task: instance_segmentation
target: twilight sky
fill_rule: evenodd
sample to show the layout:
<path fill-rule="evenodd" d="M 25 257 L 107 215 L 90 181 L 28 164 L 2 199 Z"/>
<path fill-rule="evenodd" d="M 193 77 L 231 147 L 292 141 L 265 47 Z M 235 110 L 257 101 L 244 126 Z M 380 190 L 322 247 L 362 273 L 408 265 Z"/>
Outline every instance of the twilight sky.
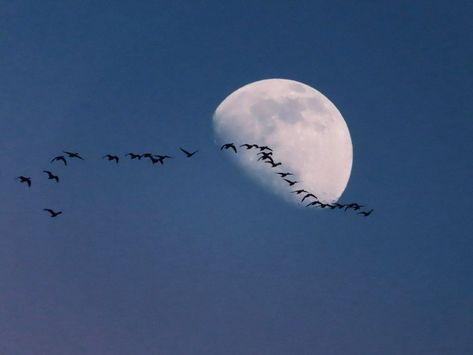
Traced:
<path fill-rule="evenodd" d="M 108 1 L 2 1 L 0 5 L 0 162 L 0 354 L 272 354 L 473 354 L 473 222 L 470 205 L 473 196 L 472 45 L 472 3 L 468 1 Z M 250 82 L 275 77 L 301 81 L 320 91 L 338 107 L 349 127 L 354 150 L 352 176 L 341 200 L 362 202 L 376 209 L 369 218 L 334 212 L 296 208 L 253 182 L 215 146 L 212 124 L 213 111 L 228 94 Z M 130 151 L 163 153 L 175 156 L 162 167 L 123 159 L 118 165 L 100 159 L 106 153 L 124 154 Z M 48 164 L 51 158 L 63 150 L 79 151 L 87 160 L 71 162 L 69 167 Z M 60 174 L 61 184 L 48 181 L 41 171 L 46 168 Z M 31 190 L 13 180 L 19 174 L 33 177 Z M 42 208 L 62 209 L 65 213 L 56 219 L 48 218 Z M 177 147 L 200 151 L 191 159 L 185 159 Z"/>

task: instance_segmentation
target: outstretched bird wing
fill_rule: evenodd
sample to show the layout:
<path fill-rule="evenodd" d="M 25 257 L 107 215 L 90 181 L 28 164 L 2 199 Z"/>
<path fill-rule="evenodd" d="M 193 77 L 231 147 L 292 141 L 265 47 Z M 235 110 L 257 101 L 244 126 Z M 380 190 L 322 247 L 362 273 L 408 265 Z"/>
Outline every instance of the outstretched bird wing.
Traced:
<path fill-rule="evenodd" d="M 180 147 L 179 149 L 187 155 L 189 156 L 193 154 L 188 151 Z"/>

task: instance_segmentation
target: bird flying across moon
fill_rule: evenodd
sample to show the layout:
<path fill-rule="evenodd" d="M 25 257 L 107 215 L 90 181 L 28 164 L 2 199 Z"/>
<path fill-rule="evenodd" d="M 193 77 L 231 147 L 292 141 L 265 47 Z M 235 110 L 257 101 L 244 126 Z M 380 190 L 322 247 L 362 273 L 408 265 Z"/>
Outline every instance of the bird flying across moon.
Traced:
<path fill-rule="evenodd" d="M 217 108 L 213 116 L 214 129 L 219 143 L 231 141 L 240 144 L 252 141 L 262 147 L 271 147 L 274 161 L 282 162 L 284 168 L 291 172 L 301 188 L 310 191 L 319 197 L 321 202 L 333 202 L 339 199 L 346 187 L 351 173 L 353 148 L 347 124 L 341 114 L 332 102 L 317 90 L 305 84 L 296 81 L 283 79 L 269 79 L 255 82 L 242 87 L 225 98 Z M 291 194 L 286 182 L 276 175 L 270 164 L 257 164 L 258 157 L 254 151 L 245 149 L 232 157 L 242 168 L 274 191 L 290 200 L 300 202 L 296 194 Z"/>

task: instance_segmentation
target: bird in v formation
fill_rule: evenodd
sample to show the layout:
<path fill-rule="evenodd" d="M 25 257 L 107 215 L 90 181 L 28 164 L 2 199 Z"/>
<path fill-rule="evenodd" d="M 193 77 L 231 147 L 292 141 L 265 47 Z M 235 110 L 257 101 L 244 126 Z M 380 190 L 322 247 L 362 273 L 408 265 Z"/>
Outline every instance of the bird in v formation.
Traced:
<path fill-rule="evenodd" d="M 315 200 L 306 205 L 307 207 L 314 206 L 322 208 L 336 209 L 345 209 L 346 212 L 349 209 L 358 210 L 363 206 L 356 203 L 346 204 L 341 204 L 337 202 L 331 203 L 322 203 L 315 194 L 309 192 L 304 189 L 300 189 L 290 192 L 298 195 L 305 193 L 300 203 L 311 197 Z M 261 146 L 254 144 L 245 143 L 239 146 L 244 147 L 248 150 L 255 148 L 259 148 L 260 151 L 257 154 L 258 157 L 257 161 L 262 161 L 271 165 L 272 169 L 282 164 L 282 162 L 275 162 L 273 158 L 273 149 L 267 146 Z M 279 176 L 291 186 L 292 186 L 300 182 L 286 179 L 287 176 L 293 176 L 294 174 L 290 172 L 276 172 Z M 227 149 L 234 149 L 236 154 L 236 148 L 234 148 L 234 143 L 224 143 L 220 150 Z M 370 211 L 362 211 L 357 214 L 367 217 L 374 211 Z"/>
<path fill-rule="evenodd" d="M 309 198 L 315 199 L 305 206 L 315 206 L 321 208 L 339 209 L 359 211 L 364 206 L 357 203 L 341 204 L 336 202 L 332 203 L 322 203 L 315 194 L 309 192 L 304 189 L 289 191 L 298 195 L 305 193 L 301 201 L 302 202 Z M 246 143 L 239 146 L 244 147 L 248 150 L 255 148 L 260 150 L 257 154 L 258 160 L 263 160 L 264 163 L 270 164 L 272 168 L 282 165 L 281 161 L 276 163 L 273 159 L 273 149 L 267 146 L 260 146 L 257 144 L 250 144 Z M 165 159 L 173 159 L 168 155 L 160 155 L 149 153 L 138 154 L 130 152 L 126 154 L 132 160 L 136 159 L 149 158 L 153 164 L 159 163 L 163 166 Z M 299 183 L 299 181 L 286 179 L 287 176 L 295 176 L 290 172 L 275 172 L 279 176 L 291 186 Z M 234 143 L 226 143 L 221 146 L 220 150 L 233 150 L 236 154 L 238 151 Z M 85 160 L 78 152 L 62 151 L 70 158 Z M 31 177 L 19 176 L 16 178 L 20 183 L 24 183 L 31 187 L 32 181 Z M 107 154 L 101 158 L 110 161 L 114 161 L 117 165 L 119 162 L 119 156 L 111 154 Z M 54 180 L 58 183 L 60 178 L 47 169 L 42 171 L 48 175 L 48 180 Z M 60 160 L 67 167 L 67 161 L 65 155 L 58 155 L 49 162 L 53 163 Z M 184 153 L 187 158 L 194 156 L 198 150 L 192 152 L 180 147 L 178 148 Z M 51 217 L 56 217 L 62 214 L 62 210 L 57 212 L 51 209 L 43 209 L 50 213 Z M 356 214 L 367 217 L 375 210 L 373 209 L 366 211 L 361 211 Z"/>

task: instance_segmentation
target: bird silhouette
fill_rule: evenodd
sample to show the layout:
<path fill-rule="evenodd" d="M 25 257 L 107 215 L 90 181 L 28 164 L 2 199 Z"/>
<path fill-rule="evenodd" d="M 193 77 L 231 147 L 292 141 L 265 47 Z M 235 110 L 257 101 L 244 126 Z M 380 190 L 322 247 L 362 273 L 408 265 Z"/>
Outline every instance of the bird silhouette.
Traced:
<path fill-rule="evenodd" d="M 160 159 L 156 158 L 155 158 L 152 156 L 148 158 L 151 160 L 152 164 L 157 164 L 155 163 L 161 162 L 162 165 L 162 161 Z"/>
<path fill-rule="evenodd" d="M 298 195 L 305 192 L 307 192 L 305 193 L 309 192 L 303 189 L 298 189 L 300 190 L 291 191 L 291 193 L 296 193 Z"/>
<path fill-rule="evenodd" d="M 119 157 L 115 155 L 108 154 L 104 156 L 103 155 L 102 159 L 107 159 L 109 161 L 113 161 L 114 159 L 117 165 L 119 161 Z"/>
<path fill-rule="evenodd" d="M 341 209 L 345 207 L 346 207 L 346 205 L 337 203 L 333 203 L 334 206 L 340 209 Z"/>
<path fill-rule="evenodd" d="M 124 156 L 130 156 L 130 159 L 133 159 L 131 160 L 136 159 L 141 160 L 142 156 L 141 154 L 129 153 L 128 153 Z"/>
<path fill-rule="evenodd" d="M 365 217 L 369 216 L 374 210 L 372 208 L 370 211 L 365 211 L 359 212 L 356 214 L 360 215 L 363 215 Z"/>
<path fill-rule="evenodd" d="M 277 172 L 276 174 L 280 175 L 282 178 L 293 175 L 292 173 L 286 172 L 288 173 Z"/>
<path fill-rule="evenodd" d="M 67 154 L 69 158 L 75 158 L 83 160 L 85 159 L 78 154 L 80 153 L 71 152 L 63 151 L 63 153 Z"/>
<path fill-rule="evenodd" d="M 233 144 L 235 143 L 227 143 L 222 145 L 220 150 L 227 149 L 225 150 L 232 149 L 233 149 L 235 153 L 237 153 L 237 149 L 235 145 Z"/>
<path fill-rule="evenodd" d="M 274 159 L 269 159 L 271 160 L 265 160 L 265 163 L 267 163 L 271 164 L 272 168 L 274 168 L 283 164 L 280 162 L 275 163 L 273 160 Z"/>
<path fill-rule="evenodd" d="M 43 170 L 44 173 L 48 174 L 48 179 L 51 180 L 55 180 L 58 184 L 59 180 L 59 177 L 56 175 L 55 175 L 50 171 Z"/>
<path fill-rule="evenodd" d="M 298 183 L 298 181 L 293 181 L 286 179 L 282 179 L 284 180 L 291 186 L 292 186 Z"/>
<path fill-rule="evenodd" d="M 317 196 L 313 195 L 315 194 L 309 193 L 307 194 L 302 198 L 301 203 L 304 202 L 305 199 L 311 197 L 316 198 L 314 199 L 318 200 Z"/>
<path fill-rule="evenodd" d="M 155 157 L 150 157 L 150 161 L 151 160 L 153 164 L 155 164 L 159 162 L 162 166 L 164 164 L 164 160 L 168 158 L 172 158 L 172 157 L 165 155 L 155 155 Z M 158 158 L 155 158 L 156 157 Z"/>
<path fill-rule="evenodd" d="M 43 210 L 48 212 L 50 213 L 50 217 L 53 218 L 58 216 L 63 213 L 61 212 L 63 211 L 57 211 L 57 212 L 51 209 L 47 208 L 43 209 Z"/>
<path fill-rule="evenodd" d="M 269 147 L 267 146 L 259 146 L 260 151 L 268 150 L 271 151 L 273 150 Z"/>
<path fill-rule="evenodd" d="M 272 152 L 267 152 L 269 153 L 264 152 L 261 152 L 257 154 L 260 155 L 261 155 L 258 159 L 257 161 L 264 160 L 272 160 Z"/>
<path fill-rule="evenodd" d="M 258 148 L 260 147 L 256 144 L 242 144 L 244 145 L 240 145 L 240 147 L 246 147 L 247 150 L 254 148 Z"/>
<path fill-rule="evenodd" d="M 362 205 L 357 204 L 359 203 L 350 203 L 345 206 L 345 211 L 347 211 L 348 209 L 359 210 L 361 207 L 365 207 Z"/>
<path fill-rule="evenodd" d="M 319 201 L 314 201 L 310 202 L 310 203 L 306 205 L 306 207 L 320 205 L 324 205 Z"/>
<path fill-rule="evenodd" d="M 67 166 L 67 161 L 63 155 L 59 155 L 61 156 L 57 156 L 52 159 L 51 162 L 52 163 L 56 161 L 62 161 L 64 164 L 65 165 Z"/>
<path fill-rule="evenodd" d="M 32 182 L 30 177 L 20 176 L 15 179 L 21 180 L 20 181 L 20 183 L 25 183 L 29 186 L 27 187 L 31 187 Z"/>
<path fill-rule="evenodd" d="M 319 204 L 320 208 L 324 208 L 331 207 L 329 208 L 333 209 L 330 204 L 321 203 Z"/>
<path fill-rule="evenodd" d="M 185 153 L 186 157 L 189 158 L 191 157 L 199 151 L 197 150 L 193 152 L 190 152 L 180 147 L 179 149 L 184 153 Z"/>

